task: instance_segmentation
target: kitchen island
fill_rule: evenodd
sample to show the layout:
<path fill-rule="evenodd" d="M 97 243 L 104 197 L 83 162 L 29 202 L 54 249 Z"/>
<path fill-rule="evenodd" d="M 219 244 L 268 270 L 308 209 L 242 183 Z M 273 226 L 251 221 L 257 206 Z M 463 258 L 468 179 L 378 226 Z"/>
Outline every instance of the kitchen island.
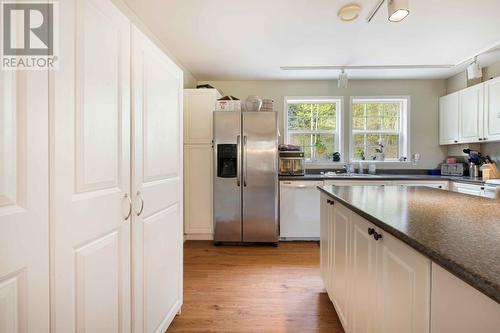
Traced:
<path fill-rule="evenodd" d="M 376 326 L 383 332 L 409 331 L 428 332 L 465 332 L 470 329 L 479 332 L 500 332 L 500 203 L 497 201 L 424 187 L 396 186 L 320 186 L 321 196 L 321 268 L 323 280 L 346 331 L 366 331 Z"/>

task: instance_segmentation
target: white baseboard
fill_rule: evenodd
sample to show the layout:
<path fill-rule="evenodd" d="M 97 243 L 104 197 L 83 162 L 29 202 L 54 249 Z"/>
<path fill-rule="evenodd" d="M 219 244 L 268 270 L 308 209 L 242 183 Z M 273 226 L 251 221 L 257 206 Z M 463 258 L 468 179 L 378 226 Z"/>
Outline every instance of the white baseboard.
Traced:
<path fill-rule="evenodd" d="M 204 233 L 200 234 L 185 234 L 184 237 L 185 241 L 188 240 L 213 240 L 213 234 L 211 233 Z"/>

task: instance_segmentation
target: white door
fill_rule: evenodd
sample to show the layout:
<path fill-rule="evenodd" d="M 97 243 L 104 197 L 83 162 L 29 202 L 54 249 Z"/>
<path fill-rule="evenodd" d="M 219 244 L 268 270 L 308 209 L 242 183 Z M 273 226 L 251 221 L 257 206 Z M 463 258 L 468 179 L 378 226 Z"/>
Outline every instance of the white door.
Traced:
<path fill-rule="evenodd" d="M 134 200 L 133 231 L 133 295 L 134 331 L 138 333 L 164 332 L 179 309 L 182 303 L 183 189 L 182 114 L 182 71 L 160 50 L 137 29 L 133 29 L 132 36 L 133 76 L 133 159 L 132 172 Z"/>
<path fill-rule="evenodd" d="M 483 108 L 484 86 L 481 84 L 460 91 L 460 142 L 466 143 L 482 141 L 483 135 Z"/>
<path fill-rule="evenodd" d="M 376 297 L 377 301 L 375 308 L 376 320 L 375 325 L 377 333 L 394 333 L 409 332 L 422 333 L 429 332 L 430 318 L 430 292 L 431 264 L 430 260 L 387 233 L 376 230 L 384 236 L 377 241 L 377 275 L 375 284 L 377 293 Z"/>
<path fill-rule="evenodd" d="M 26 72 L 0 71 L 0 333 L 23 332 L 49 332 L 49 235 L 48 148 L 48 109 L 47 72 L 41 71 Z"/>
<path fill-rule="evenodd" d="M 204 239 L 213 239 L 213 207 L 212 203 L 213 191 L 213 174 L 212 170 L 213 162 L 213 150 L 212 145 L 184 145 L 185 157 L 185 189 L 184 193 L 185 197 L 185 233 L 189 235 L 195 234 Z"/>
<path fill-rule="evenodd" d="M 331 253 L 333 254 L 332 263 L 332 271 L 331 276 L 333 300 L 338 315 L 343 325 L 344 329 L 349 330 L 347 318 L 348 296 L 348 287 L 350 283 L 349 273 L 350 219 L 350 211 L 346 208 L 337 203 L 335 203 L 333 207 L 332 222 L 333 220 L 331 233 L 332 231 L 333 248 Z"/>
<path fill-rule="evenodd" d="M 495 78 L 497 79 L 490 80 L 484 83 L 485 89 L 485 103 L 484 126 L 484 131 L 485 141 L 496 141 L 500 140 L 500 78 Z"/>
<path fill-rule="evenodd" d="M 458 143 L 459 135 L 459 93 L 458 92 L 444 96 L 439 99 L 439 144 L 449 144 Z"/>
<path fill-rule="evenodd" d="M 128 332 L 130 328 L 130 219 L 126 219 L 129 208 L 127 197 L 130 189 L 130 99 L 129 59 L 130 29 L 128 20 L 108 0 L 65 0 L 59 2 L 61 31 L 60 46 L 60 67 L 50 76 L 51 102 L 51 186 L 53 190 L 51 200 L 51 240 L 53 332 L 61 333 L 76 332 Z"/>
<path fill-rule="evenodd" d="M 376 248 L 377 242 L 370 231 L 374 230 L 373 225 L 369 223 L 357 214 L 351 214 L 352 232 L 351 242 L 350 287 L 349 293 L 350 297 L 350 321 L 349 326 L 352 333 L 365 333 L 374 332 L 374 314 L 375 304 Z"/>

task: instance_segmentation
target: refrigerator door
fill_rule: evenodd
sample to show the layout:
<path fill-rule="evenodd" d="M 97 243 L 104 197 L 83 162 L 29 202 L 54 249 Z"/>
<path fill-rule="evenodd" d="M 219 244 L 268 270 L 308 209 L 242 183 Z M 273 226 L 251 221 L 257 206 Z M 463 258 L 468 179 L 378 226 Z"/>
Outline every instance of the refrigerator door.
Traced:
<path fill-rule="evenodd" d="M 277 196 L 278 184 L 277 169 L 278 165 L 277 156 L 277 114 L 273 112 L 243 112 L 243 163 L 242 174 L 243 196 L 243 242 L 278 242 Z"/>
<path fill-rule="evenodd" d="M 214 242 L 241 242 L 242 238 L 241 207 L 241 143 L 242 139 L 241 134 L 241 112 L 215 111 L 213 119 L 214 127 L 214 199 Z"/>

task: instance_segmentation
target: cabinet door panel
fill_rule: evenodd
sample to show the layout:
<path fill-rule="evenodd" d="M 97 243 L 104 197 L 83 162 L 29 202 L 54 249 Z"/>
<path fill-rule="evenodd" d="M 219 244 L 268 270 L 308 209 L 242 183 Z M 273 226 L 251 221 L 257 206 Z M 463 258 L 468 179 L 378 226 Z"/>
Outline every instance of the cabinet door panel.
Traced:
<path fill-rule="evenodd" d="M 49 332 L 49 199 L 48 120 L 48 96 L 47 83 L 48 77 L 46 71 L 13 71 L 1 70 L 0 75 L 0 332 Z"/>
<path fill-rule="evenodd" d="M 456 143 L 459 138 L 459 92 L 445 96 L 441 97 L 439 101 L 439 144 L 445 144 Z"/>
<path fill-rule="evenodd" d="M 430 260 L 426 258 L 389 234 L 382 232 L 383 238 L 377 241 L 377 274 L 376 278 L 377 302 L 375 307 L 376 315 L 376 332 L 384 333 L 417 332 L 429 332 L 430 286 Z"/>
<path fill-rule="evenodd" d="M 211 145 L 192 145 L 190 146 L 185 146 L 185 207 L 186 211 L 185 222 L 186 220 L 185 229 L 186 234 L 213 234 L 212 194 L 213 192 L 212 183 L 213 176 L 212 169 L 213 150 Z"/>
<path fill-rule="evenodd" d="M 349 291 L 350 295 L 350 322 L 349 326 L 352 333 L 366 333 L 374 331 L 375 288 L 375 279 L 376 247 L 377 243 L 372 236 L 368 234 L 368 229 L 375 227 L 356 214 L 352 214 L 351 260 L 350 285 Z"/>
<path fill-rule="evenodd" d="M 85 0 L 69 0 L 60 2 L 61 36 L 60 69 L 51 73 L 50 84 L 53 96 L 52 109 L 52 134 L 53 170 L 52 185 L 53 189 L 52 216 L 52 273 L 55 277 L 53 289 L 54 332 L 82 332 L 87 331 L 126 332 L 130 330 L 130 220 L 125 220 L 129 206 L 125 196 L 130 193 L 130 21 L 109 1 Z"/>
<path fill-rule="evenodd" d="M 183 173 L 182 123 L 182 71 L 138 29 L 132 28 L 133 79 L 133 117 L 134 122 L 132 168 L 132 184 L 134 199 L 134 210 L 132 227 L 133 257 L 133 299 L 134 331 L 139 333 L 164 332 L 169 325 L 182 304 L 182 277 Z"/>
<path fill-rule="evenodd" d="M 484 121 L 485 131 L 484 136 L 487 141 L 500 141 L 500 78 L 496 78 L 485 83 L 485 92 L 486 96 L 485 101 L 485 117 Z"/>
<path fill-rule="evenodd" d="M 349 273 L 349 255 L 350 223 L 350 211 L 338 203 L 333 206 L 332 221 L 332 239 L 333 243 L 332 247 L 332 269 L 331 278 L 333 301 L 340 319 L 346 329 L 348 324 L 347 320 L 348 296 L 348 287 L 350 282 Z"/>
<path fill-rule="evenodd" d="M 328 235 L 328 228 L 329 210 L 330 206 L 327 200 L 330 200 L 322 194 L 320 204 L 320 269 L 325 288 L 327 288 L 326 284 L 328 280 L 329 272 L 329 268 L 328 264 L 329 260 Z"/>
<path fill-rule="evenodd" d="M 484 90 L 483 85 L 477 85 L 460 91 L 460 141 L 465 143 L 468 142 L 477 142 L 482 140 L 483 136 L 483 102 Z"/>
<path fill-rule="evenodd" d="M 185 126 L 184 141 L 188 144 L 196 144 L 211 143 L 213 137 L 212 132 L 213 124 L 212 120 L 216 101 L 219 96 L 218 92 L 213 89 L 187 89 L 184 93 L 184 110 Z"/>

